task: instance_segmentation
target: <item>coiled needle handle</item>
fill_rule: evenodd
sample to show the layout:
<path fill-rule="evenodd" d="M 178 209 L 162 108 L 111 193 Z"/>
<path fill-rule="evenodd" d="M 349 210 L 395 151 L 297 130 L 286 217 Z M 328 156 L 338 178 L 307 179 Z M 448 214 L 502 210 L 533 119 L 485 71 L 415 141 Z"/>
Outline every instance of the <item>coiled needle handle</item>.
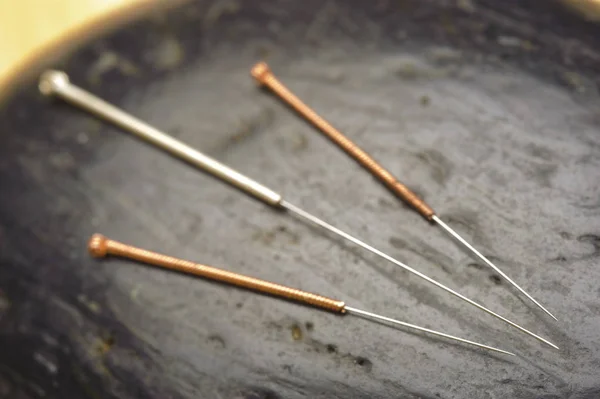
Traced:
<path fill-rule="evenodd" d="M 472 300 L 362 241 L 315 216 L 284 200 L 282 196 L 274 191 L 247 177 L 193 148 L 140 120 L 69 82 L 68 76 L 63 72 L 50 70 L 40 76 L 39 89 L 45 95 L 58 97 L 122 128 L 172 154 L 236 187 L 275 208 L 288 211 L 365 249 L 417 276 L 487 313 L 528 335 L 554 348 L 559 349 L 556 345 Z"/>
<path fill-rule="evenodd" d="M 300 303 L 338 314 L 355 314 L 359 316 L 401 326 L 464 343 L 496 352 L 514 356 L 511 352 L 450 335 L 369 312 L 346 306 L 344 302 L 282 285 L 200 264 L 153 252 L 112 240 L 100 234 L 94 234 L 89 241 L 88 248 L 91 255 L 98 258 L 106 257 L 110 255 L 134 260 L 155 266 L 201 277 L 206 279 L 220 282 Z"/>
<path fill-rule="evenodd" d="M 399 197 L 412 207 L 428 221 L 434 222 L 464 246 L 483 262 L 490 267 L 547 314 L 556 320 L 556 317 L 495 265 L 436 215 L 435 211 L 405 185 L 399 181 L 387 170 L 378 163 L 368 154 L 304 103 L 276 78 L 266 63 L 260 62 L 251 69 L 251 74 L 258 82 L 271 90 L 292 108 L 321 131 L 327 137 L 353 158 Z"/>

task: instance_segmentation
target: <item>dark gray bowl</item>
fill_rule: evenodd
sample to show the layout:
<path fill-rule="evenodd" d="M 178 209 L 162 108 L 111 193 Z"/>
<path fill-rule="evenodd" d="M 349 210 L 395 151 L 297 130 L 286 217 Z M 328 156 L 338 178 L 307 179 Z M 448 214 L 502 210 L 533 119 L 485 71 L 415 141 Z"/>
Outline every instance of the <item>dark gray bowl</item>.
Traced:
<path fill-rule="evenodd" d="M 33 82 L 19 91 L 0 112 L 0 398 L 600 398 L 600 267 L 600 170 L 599 29 L 552 3 L 537 1 L 265 1 L 199 1 L 144 20 L 85 46 L 55 66 L 68 71 L 72 81 L 283 193 L 289 201 L 332 222 L 560 345 L 557 352 L 390 265 L 266 206 L 114 128 L 59 101 L 42 98 Z M 520 356 L 510 359 L 351 317 L 340 317 L 249 292 L 117 260 L 98 262 L 86 253 L 86 241 L 96 231 L 131 244 L 343 299 L 350 305 L 511 350 Z M 549 320 L 443 234 L 399 202 L 361 168 L 268 93 L 258 89 L 249 75 L 250 66 L 264 58 L 291 89 L 425 198 L 450 223 L 560 318 L 558 323 Z"/>

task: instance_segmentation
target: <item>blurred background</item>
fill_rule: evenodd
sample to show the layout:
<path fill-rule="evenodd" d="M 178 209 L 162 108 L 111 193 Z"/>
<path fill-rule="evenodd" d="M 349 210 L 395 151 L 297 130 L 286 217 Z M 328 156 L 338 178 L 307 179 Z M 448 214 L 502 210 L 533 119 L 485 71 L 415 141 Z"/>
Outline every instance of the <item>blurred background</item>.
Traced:
<path fill-rule="evenodd" d="M 0 206 L 0 398 L 224 398 L 247 399 L 308 398 L 542 398 L 597 399 L 600 395 L 597 374 L 600 363 L 598 290 L 600 246 L 597 172 L 600 159 L 598 96 L 600 61 L 598 49 L 600 0 L 481 0 L 196 0 L 170 11 L 183 0 L 0 0 L 0 102 Z M 58 101 L 41 97 L 35 86 L 36 77 L 45 66 L 63 69 L 81 86 L 294 198 L 320 215 L 332 217 L 439 279 L 444 279 L 556 340 L 562 352 L 547 351 L 452 302 L 437 292 L 296 223 L 115 129 Z M 405 174 L 418 191 L 434 202 L 547 299 L 565 323 L 542 323 L 519 299 L 450 242 L 400 206 L 365 173 L 273 99 L 258 90 L 248 73 L 251 65 L 265 58 L 312 104 L 363 142 L 383 163 Z M 327 289 L 379 311 L 517 351 L 524 356 L 518 365 L 453 346 L 358 321 L 349 327 L 328 315 L 268 298 L 112 261 L 102 264 L 88 257 L 84 244 L 92 232 L 114 233 L 122 241 L 321 292 Z"/>
<path fill-rule="evenodd" d="M 167 3 L 178 3 L 178 1 L 168 2 L 157 0 L 55 0 L 50 2 L 43 0 L 1 0 L 0 5 L 0 97 L 6 94 L 8 87 L 13 87 L 25 77 L 29 76 L 26 71 L 33 64 L 57 59 L 60 55 L 51 53 L 60 46 L 62 53 L 68 49 L 82 43 L 93 35 L 116 27 L 128 20 L 135 18 L 138 13 L 149 7 L 158 7 Z"/>
<path fill-rule="evenodd" d="M 0 5 L 0 99 L 6 92 L 8 86 L 13 86 L 27 75 L 28 66 L 36 62 L 50 61 L 58 58 L 60 54 L 52 54 L 60 43 L 62 53 L 88 39 L 93 35 L 116 27 L 136 17 L 137 13 L 143 12 L 150 8 L 173 6 L 186 0 L 165 1 L 161 0 L 54 0 L 50 2 L 43 0 L 1 0 Z M 588 20 L 600 20 L 600 0 L 559 0 Z M 471 1 L 461 1 L 467 6 Z"/>

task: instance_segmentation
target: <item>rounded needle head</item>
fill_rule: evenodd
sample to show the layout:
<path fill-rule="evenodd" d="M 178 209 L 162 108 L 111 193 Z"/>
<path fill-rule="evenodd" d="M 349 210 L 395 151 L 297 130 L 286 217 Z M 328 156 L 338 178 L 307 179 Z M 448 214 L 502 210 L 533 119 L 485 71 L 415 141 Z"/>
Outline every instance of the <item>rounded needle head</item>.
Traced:
<path fill-rule="evenodd" d="M 107 238 L 100 234 L 94 234 L 90 239 L 88 243 L 88 250 L 91 255 L 96 258 L 102 258 L 108 255 Z"/>
<path fill-rule="evenodd" d="M 439 336 L 478 347 L 504 354 L 515 356 L 513 353 L 500 349 L 465 339 L 440 332 L 397 320 L 362 310 L 347 306 L 345 307 L 346 313 L 358 315 L 365 318 L 372 319 L 413 329 L 425 332 L 434 335 Z"/>
<path fill-rule="evenodd" d="M 263 84 L 265 83 L 265 77 L 267 77 L 271 72 L 269 66 L 264 62 L 258 62 L 251 70 L 251 75 L 256 79 L 258 83 Z"/>
<path fill-rule="evenodd" d="M 555 320 L 558 319 L 544 307 L 529 294 L 503 272 L 470 244 L 455 231 L 438 217 L 435 215 L 431 218 L 434 221 L 455 239 L 468 249 L 487 265 L 497 272 L 499 274 L 507 281 L 517 289 L 530 300 L 547 314 Z"/>
<path fill-rule="evenodd" d="M 69 78 L 67 74 L 61 71 L 53 70 L 48 70 L 43 73 L 40 77 L 38 87 L 41 93 L 46 96 L 50 96 L 54 95 L 58 92 L 64 87 L 69 85 Z"/>
<path fill-rule="evenodd" d="M 560 349 L 556 345 L 542 337 L 526 329 L 506 318 L 496 313 L 433 279 L 416 270 L 349 234 L 333 226 L 311 214 L 293 205 L 286 201 L 282 201 L 281 206 L 285 209 L 303 218 L 320 227 L 338 235 L 351 242 L 392 263 L 421 278 L 451 294 L 506 323 L 516 328 L 522 332 L 556 349 Z"/>

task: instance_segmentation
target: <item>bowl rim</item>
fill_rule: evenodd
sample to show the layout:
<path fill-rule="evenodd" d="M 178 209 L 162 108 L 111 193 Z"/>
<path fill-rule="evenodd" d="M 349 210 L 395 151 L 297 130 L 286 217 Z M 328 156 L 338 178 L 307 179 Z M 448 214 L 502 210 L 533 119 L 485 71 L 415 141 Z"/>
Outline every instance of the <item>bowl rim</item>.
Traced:
<path fill-rule="evenodd" d="M 93 40 L 117 30 L 125 25 L 138 20 L 154 12 L 161 12 L 168 8 L 172 8 L 182 4 L 188 0 L 126 0 L 115 3 L 79 20 L 67 25 L 63 30 L 58 31 L 52 36 L 27 49 L 23 55 L 9 64 L 4 72 L 0 74 L 0 106 L 4 105 L 21 86 L 32 83 L 44 69 Z"/>

